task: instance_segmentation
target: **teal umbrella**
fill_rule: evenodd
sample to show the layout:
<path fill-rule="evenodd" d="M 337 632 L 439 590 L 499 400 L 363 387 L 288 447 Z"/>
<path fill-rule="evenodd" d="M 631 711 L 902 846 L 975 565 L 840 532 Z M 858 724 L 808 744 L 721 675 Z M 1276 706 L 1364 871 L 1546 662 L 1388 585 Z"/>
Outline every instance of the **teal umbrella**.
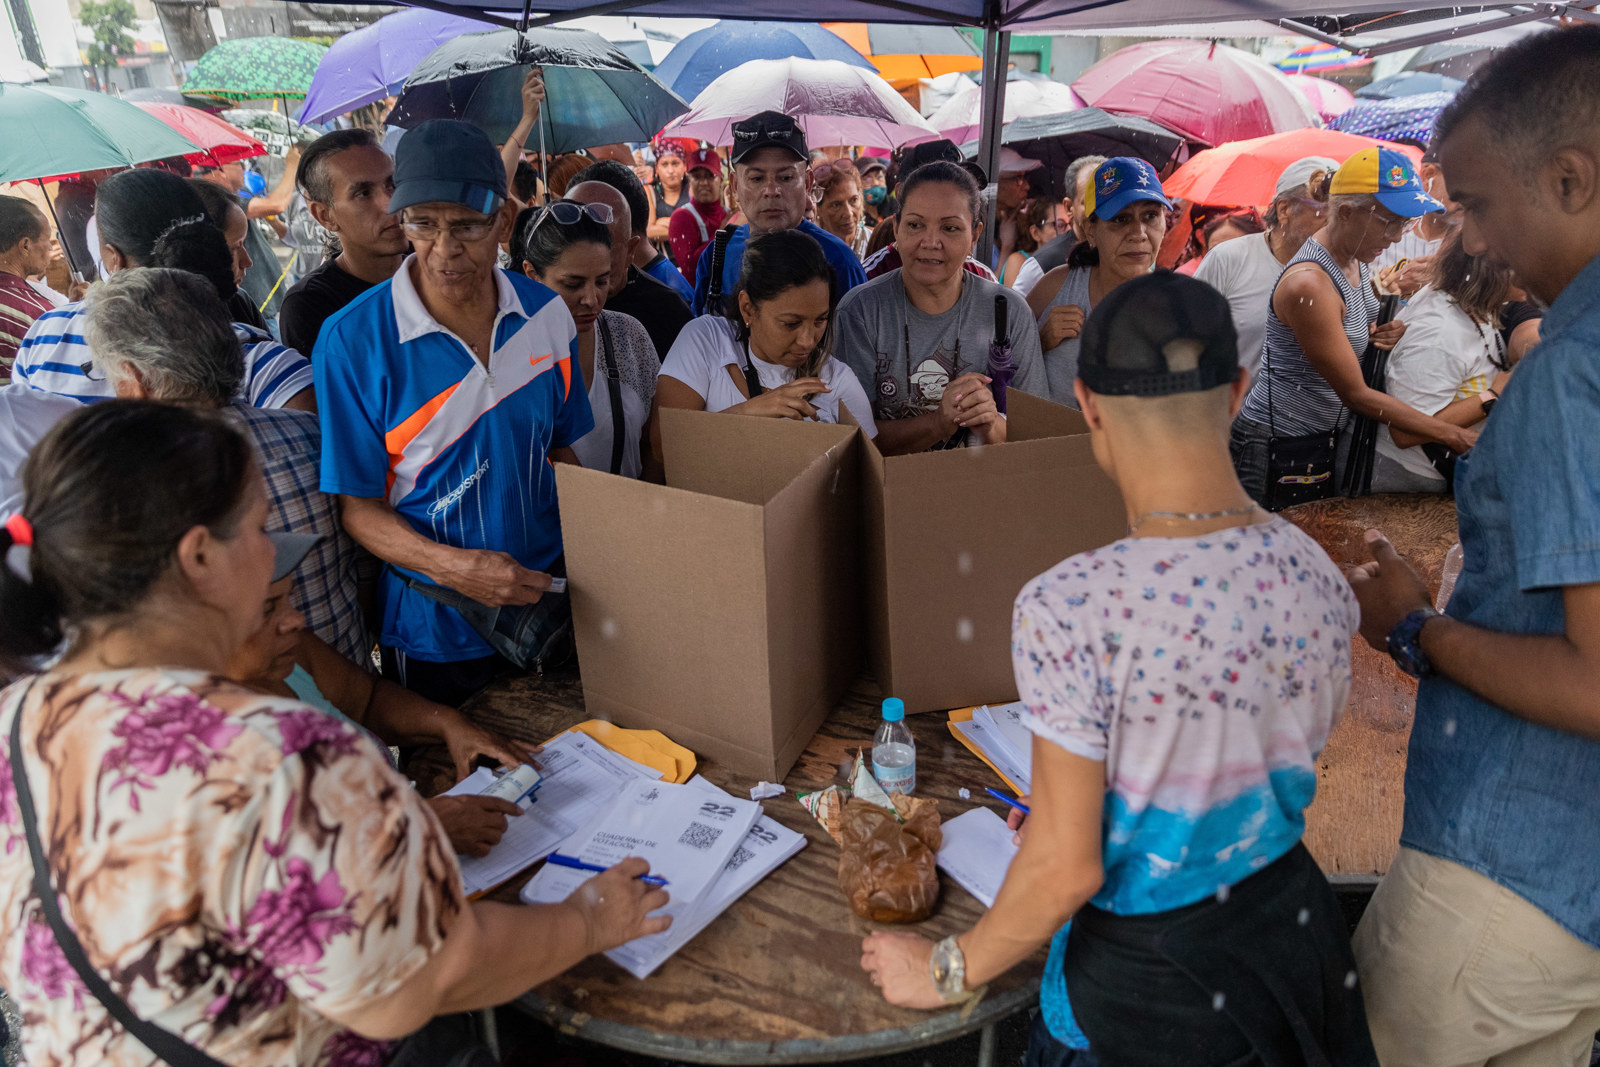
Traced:
<path fill-rule="evenodd" d="M 202 150 L 155 117 L 122 100 L 100 93 L 50 86 L 0 83 L 0 127 L 6 134 L 0 141 L 0 183 L 70 175 L 90 170 L 125 168 L 145 161 L 192 154 Z"/>
<path fill-rule="evenodd" d="M 198 152 L 200 147 L 132 104 L 104 94 L 51 86 L 0 83 L 0 128 L 7 134 L 0 141 L 0 183 L 35 180 L 43 187 L 43 180 L 94 170 L 126 168 L 142 162 Z M 75 274 L 87 265 L 70 262 Z"/>
<path fill-rule="evenodd" d="M 314 43 L 279 37 L 246 37 L 226 40 L 206 52 L 191 71 L 182 88 L 184 93 L 232 101 L 255 99 L 303 99 L 327 48 Z"/>

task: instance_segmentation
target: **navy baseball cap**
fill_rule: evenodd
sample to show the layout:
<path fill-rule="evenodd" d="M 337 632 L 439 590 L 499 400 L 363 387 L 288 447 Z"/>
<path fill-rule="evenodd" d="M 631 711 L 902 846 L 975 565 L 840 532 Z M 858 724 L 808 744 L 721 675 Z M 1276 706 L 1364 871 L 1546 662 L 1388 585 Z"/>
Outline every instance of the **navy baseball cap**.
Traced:
<path fill-rule="evenodd" d="M 506 174 L 499 150 L 482 129 L 457 119 L 429 119 L 408 131 L 397 148 L 394 172 L 395 190 L 388 207 L 391 213 L 424 203 L 456 203 L 487 215 L 497 210 L 507 196 Z"/>
<path fill-rule="evenodd" d="M 1145 275 L 1117 286 L 1092 311 L 1084 325 L 1080 347 L 1078 376 L 1092 392 L 1102 395 L 1153 397 L 1208 390 L 1236 381 L 1239 375 L 1237 334 L 1227 299 L 1210 286 L 1180 273 L 1163 271 Z"/>
<path fill-rule="evenodd" d="M 1145 160 L 1135 157 L 1113 157 L 1100 164 L 1095 170 L 1085 196 L 1085 215 L 1109 221 L 1130 204 L 1143 200 L 1155 202 L 1171 209 L 1172 203 L 1164 194 L 1159 176 L 1153 167 Z"/>

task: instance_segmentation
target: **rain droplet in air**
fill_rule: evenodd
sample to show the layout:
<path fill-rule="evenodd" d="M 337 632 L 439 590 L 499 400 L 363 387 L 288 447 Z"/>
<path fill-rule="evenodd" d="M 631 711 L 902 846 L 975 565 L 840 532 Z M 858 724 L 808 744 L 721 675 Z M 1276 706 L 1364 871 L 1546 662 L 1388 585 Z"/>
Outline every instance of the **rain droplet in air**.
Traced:
<path fill-rule="evenodd" d="M 607 618 L 602 621 L 601 628 L 602 635 L 607 639 L 611 639 L 615 637 L 617 632 L 617 625 L 614 619 Z"/>
<path fill-rule="evenodd" d="M 971 619 L 964 617 L 957 619 L 956 633 L 959 641 L 963 643 L 970 643 L 974 635 L 974 626 Z"/>
<path fill-rule="evenodd" d="M 958 554 L 956 563 L 958 574 L 964 577 L 970 576 L 972 572 L 973 562 L 971 552 L 963 551 Z"/>
<path fill-rule="evenodd" d="M 1354 970 L 1347 972 L 1344 981 L 1344 985 L 1346 989 L 1354 989 L 1357 983 L 1357 974 Z"/>
<path fill-rule="evenodd" d="M 1302 926 L 1308 925 L 1310 917 L 1310 913 L 1308 908 L 1303 908 L 1298 911 L 1297 920 L 1298 924 Z"/>
<path fill-rule="evenodd" d="M 1226 883 L 1218 886 L 1215 894 L 1215 898 L 1218 903 L 1224 903 L 1228 900 L 1230 892 L 1230 888 Z"/>
<path fill-rule="evenodd" d="M 1213 1010 L 1218 1012 L 1222 1011 L 1226 1000 L 1224 992 L 1217 992 L 1213 994 L 1212 1003 Z"/>
<path fill-rule="evenodd" d="M 1453 737 L 1457 728 L 1457 720 L 1453 717 L 1446 720 L 1443 726 L 1443 732 L 1446 737 Z"/>

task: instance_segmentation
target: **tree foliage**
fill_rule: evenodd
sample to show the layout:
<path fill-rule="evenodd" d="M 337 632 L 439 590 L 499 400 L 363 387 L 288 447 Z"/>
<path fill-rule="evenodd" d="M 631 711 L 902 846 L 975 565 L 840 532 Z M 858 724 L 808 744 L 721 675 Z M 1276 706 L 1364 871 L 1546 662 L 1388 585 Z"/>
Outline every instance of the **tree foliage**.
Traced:
<path fill-rule="evenodd" d="M 128 32 L 137 26 L 136 12 L 131 0 L 84 0 L 80 12 L 81 21 L 92 33 L 94 40 L 87 50 L 87 59 L 91 66 L 104 73 L 117 65 L 119 59 L 135 55 L 135 42 Z"/>

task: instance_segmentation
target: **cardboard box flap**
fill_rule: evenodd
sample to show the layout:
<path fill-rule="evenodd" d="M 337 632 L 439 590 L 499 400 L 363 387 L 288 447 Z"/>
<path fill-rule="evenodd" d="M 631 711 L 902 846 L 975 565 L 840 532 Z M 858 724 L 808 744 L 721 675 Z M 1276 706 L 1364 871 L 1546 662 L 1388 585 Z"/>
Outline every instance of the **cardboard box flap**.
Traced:
<path fill-rule="evenodd" d="M 1007 437 L 1009 442 L 1031 441 L 1051 437 L 1067 437 L 1087 434 L 1089 430 L 1086 420 L 1079 411 L 1024 392 L 1007 390 L 1007 408 L 1008 416 Z"/>
<path fill-rule="evenodd" d="M 664 408 L 660 412 L 667 485 L 764 506 L 824 453 L 847 442 L 857 431 L 849 427 L 791 420 Z"/>

